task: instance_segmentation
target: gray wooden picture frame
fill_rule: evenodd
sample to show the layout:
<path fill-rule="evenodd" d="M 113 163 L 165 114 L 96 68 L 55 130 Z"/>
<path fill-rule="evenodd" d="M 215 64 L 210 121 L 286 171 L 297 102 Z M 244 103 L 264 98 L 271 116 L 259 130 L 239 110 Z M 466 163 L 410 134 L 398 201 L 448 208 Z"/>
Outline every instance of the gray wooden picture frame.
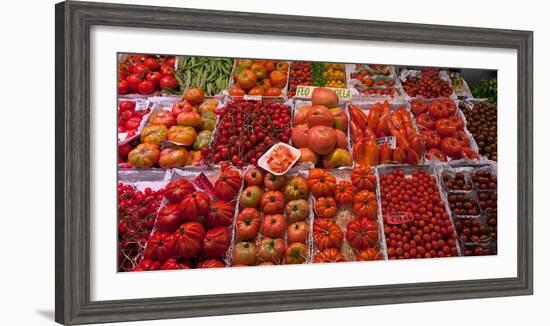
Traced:
<path fill-rule="evenodd" d="M 55 66 L 56 70 L 55 85 L 55 159 L 55 207 L 56 211 L 55 232 L 55 321 L 68 324 L 141 320 L 325 308 L 521 295 L 533 294 L 533 35 L 531 31 L 508 30 L 325 18 L 143 6 L 67 1 L 55 5 Z M 244 33 L 312 37 L 504 48 L 517 50 L 517 108 L 518 135 L 517 196 L 517 277 L 509 278 L 372 286 L 267 292 L 108 301 L 90 301 L 90 47 L 90 28 L 95 25 Z"/>

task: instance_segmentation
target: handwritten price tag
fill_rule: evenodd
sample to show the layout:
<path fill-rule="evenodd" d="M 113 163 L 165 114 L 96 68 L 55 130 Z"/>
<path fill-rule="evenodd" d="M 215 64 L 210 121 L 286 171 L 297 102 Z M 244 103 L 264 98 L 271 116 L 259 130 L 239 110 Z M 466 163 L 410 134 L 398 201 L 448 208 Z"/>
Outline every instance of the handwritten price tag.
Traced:
<path fill-rule="evenodd" d="M 396 147 L 396 140 L 395 136 L 388 136 L 384 137 L 381 137 L 376 139 L 376 141 L 377 145 L 381 145 L 385 143 L 387 143 L 389 144 L 391 149 L 395 149 Z"/>
<path fill-rule="evenodd" d="M 474 103 L 473 103 L 469 101 L 461 101 L 464 106 L 470 110 L 473 110 L 474 106 L 475 106 Z"/>
<path fill-rule="evenodd" d="M 205 174 L 201 172 L 193 181 L 192 184 L 197 188 L 206 192 L 211 196 L 213 196 L 214 192 L 214 187 L 210 181 Z"/>
<path fill-rule="evenodd" d="M 305 86 L 299 85 L 296 90 L 296 94 L 295 96 L 299 98 L 311 98 L 313 91 L 316 87 L 314 86 Z M 351 100 L 352 97 L 350 89 L 344 88 L 335 88 L 325 87 L 334 90 L 338 95 L 341 101 L 342 100 Z"/>
<path fill-rule="evenodd" d="M 414 216 L 412 212 L 393 212 L 389 213 L 386 213 L 384 217 L 387 224 L 396 225 L 397 225 L 410 222 L 414 220 Z"/>
<path fill-rule="evenodd" d="M 249 100 L 260 101 L 262 100 L 262 96 L 260 95 L 244 95 L 243 98 L 245 100 Z"/>

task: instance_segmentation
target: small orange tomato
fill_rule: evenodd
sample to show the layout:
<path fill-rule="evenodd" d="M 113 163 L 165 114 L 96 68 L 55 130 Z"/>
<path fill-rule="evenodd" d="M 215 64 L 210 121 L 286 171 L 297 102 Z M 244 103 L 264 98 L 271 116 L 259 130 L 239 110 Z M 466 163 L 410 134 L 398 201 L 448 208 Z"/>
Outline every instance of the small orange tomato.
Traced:
<path fill-rule="evenodd" d="M 265 92 L 265 96 L 280 96 L 282 93 L 280 89 L 276 87 L 269 87 Z"/>
<path fill-rule="evenodd" d="M 279 70 L 275 70 L 270 73 L 270 76 L 271 84 L 275 87 L 281 88 L 285 86 L 286 85 L 287 77 L 286 73 L 283 72 Z"/>
<path fill-rule="evenodd" d="M 282 71 L 286 73 L 288 70 L 289 66 L 288 62 L 284 61 L 278 61 L 275 66 L 276 70 L 278 70 Z"/>
<path fill-rule="evenodd" d="M 269 78 L 265 78 L 260 81 L 257 82 L 257 86 L 261 88 L 265 91 L 272 86 L 271 82 Z"/>
<path fill-rule="evenodd" d="M 245 91 L 242 89 L 236 86 L 229 88 L 229 95 L 232 96 L 241 96 L 245 95 Z"/>
<path fill-rule="evenodd" d="M 262 96 L 266 94 L 265 93 L 263 89 L 257 86 L 255 87 L 254 87 L 248 91 L 248 95 L 258 95 Z"/>
<path fill-rule="evenodd" d="M 202 103 L 204 99 L 204 92 L 202 89 L 198 88 L 188 88 L 190 89 L 186 89 L 184 93 L 183 98 L 193 105 L 196 105 Z"/>
<path fill-rule="evenodd" d="M 275 62 L 272 60 L 267 60 L 265 63 L 265 67 L 268 73 L 269 73 L 274 70 L 275 70 Z"/>

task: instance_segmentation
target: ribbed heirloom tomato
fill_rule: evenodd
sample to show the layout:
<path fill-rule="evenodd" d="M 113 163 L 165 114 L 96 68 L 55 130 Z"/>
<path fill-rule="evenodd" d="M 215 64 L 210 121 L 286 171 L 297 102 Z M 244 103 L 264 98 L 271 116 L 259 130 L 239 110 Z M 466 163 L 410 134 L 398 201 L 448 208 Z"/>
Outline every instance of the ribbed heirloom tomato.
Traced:
<path fill-rule="evenodd" d="M 132 167 L 139 168 L 150 168 L 154 166 L 158 161 L 160 154 L 159 148 L 157 144 L 152 144 L 144 143 L 140 144 L 135 148 L 128 154 L 128 162 Z"/>
<path fill-rule="evenodd" d="M 215 202 L 211 204 L 209 213 L 205 220 L 205 226 L 209 229 L 219 227 L 227 227 L 231 225 L 234 214 L 234 206 L 229 202 L 224 201 L 220 200 L 216 200 Z"/>
<path fill-rule="evenodd" d="M 303 199 L 296 200 L 292 200 L 287 203 L 285 207 L 285 212 L 289 223 L 293 223 L 305 219 L 309 214 L 309 204 L 307 200 Z"/>
<path fill-rule="evenodd" d="M 191 268 L 189 263 L 185 260 L 180 258 L 169 258 L 171 259 L 167 259 L 161 267 L 160 270 L 172 270 L 185 269 L 189 269 Z"/>
<path fill-rule="evenodd" d="M 185 196 L 180 205 L 181 215 L 184 219 L 191 220 L 202 221 L 210 212 L 210 197 L 206 193 L 202 192 L 195 192 L 186 196 Z"/>
<path fill-rule="evenodd" d="M 231 239 L 231 234 L 228 227 L 217 227 L 206 232 L 203 243 L 203 256 L 206 258 L 218 258 L 223 257 L 226 253 L 230 245 Z"/>
<path fill-rule="evenodd" d="M 285 186 L 283 191 L 286 199 L 288 201 L 290 200 L 305 199 L 309 196 L 309 188 L 307 182 L 305 178 L 301 176 L 292 176 L 288 181 Z"/>
<path fill-rule="evenodd" d="M 195 257 L 199 254 L 202 248 L 203 240 L 205 236 L 205 231 L 203 226 L 200 223 L 192 221 L 194 222 L 188 222 L 183 224 L 178 228 L 174 234 L 174 250 L 176 254 L 182 258 L 187 259 Z"/>
<path fill-rule="evenodd" d="M 377 260 L 381 259 L 380 254 L 375 248 L 367 248 L 367 249 L 357 252 L 355 256 L 356 261 L 368 261 Z"/>
<path fill-rule="evenodd" d="M 197 263 L 196 267 L 199 268 L 223 268 L 226 266 L 225 265 L 221 260 L 217 259 L 207 259 Z"/>
<path fill-rule="evenodd" d="M 284 209 L 285 205 L 284 196 L 282 192 L 278 191 L 268 191 L 261 197 L 260 205 L 264 214 L 275 214 L 282 213 Z"/>
<path fill-rule="evenodd" d="M 314 241 L 316 246 L 319 250 L 330 248 L 340 248 L 342 244 L 343 236 L 342 230 L 335 221 L 325 218 L 317 218 L 314 223 L 313 228 Z"/>
<path fill-rule="evenodd" d="M 332 196 L 334 192 L 336 185 L 336 181 L 334 176 L 327 171 L 319 168 L 315 168 L 311 170 L 307 180 L 307 184 L 309 187 L 311 192 L 315 197 Z"/>
<path fill-rule="evenodd" d="M 320 197 L 322 198 L 317 198 L 315 202 L 315 210 L 317 214 L 318 217 L 327 218 L 334 218 L 336 215 L 337 211 L 336 202 L 334 198 L 330 197 Z"/>
<path fill-rule="evenodd" d="M 351 204 L 353 200 L 353 198 L 354 192 L 352 183 L 351 183 L 347 181 L 341 181 L 336 185 L 335 192 L 335 198 L 336 202 L 340 205 L 344 205 Z"/>
<path fill-rule="evenodd" d="M 298 242 L 294 243 L 291 243 L 288 247 L 286 251 L 285 260 L 285 264 L 303 264 L 307 258 L 308 252 L 307 246 L 304 243 Z"/>
<path fill-rule="evenodd" d="M 171 233 L 157 231 L 151 236 L 147 242 L 147 246 L 143 254 L 144 258 L 158 261 L 162 263 L 172 256 L 174 253 L 174 239 Z"/>
<path fill-rule="evenodd" d="M 220 199 L 227 201 L 231 201 L 237 194 L 240 189 L 241 185 L 241 176 L 240 172 L 234 169 L 227 168 L 222 170 L 220 177 L 216 181 L 214 185 L 214 192 L 216 196 Z"/>
<path fill-rule="evenodd" d="M 314 263 L 329 263 L 340 262 L 344 262 L 346 261 L 345 257 L 341 254 L 339 250 L 334 248 L 328 248 L 324 250 L 323 250 L 316 255 L 314 259 Z"/>
<path fill-rule="evenodd" d="M 377 207 L 376 195 L 372 192 L 367 191 L 369 190 L 362 190 L 354 196 L 352 208 L 357 218 L 365 218 L 376 219 Z"/>
<path fill-rule="evenodd" d="M 346 239 L 350 246 L 354 248 L 359 250 L 363 250 L 376 245 L 379 239 L 379 234 L 378 223 L 370 219 L 366 218 L 352 220 L 348 223 L 346 229 Z"/>
<path fill-rule="evenodd" d="M 179 203 L 177 204 L 168 204 L 164 206 L 159 210 L 156 223 L 157 230 L 161 232 L 173 232 L 180 226 L 183 221 L 183 219 L 181 215 L 181 211 Z"/>
<path fill-rule="evenodd" d="M 372 168 L 368 166 L 361 165 L 356 167 L 352 169 L 351 182 L 356 188 L 360 190 L 365 190 L 374 191 L 376 187 L 376 177 Z"/>
<path fill-rule="evenodd" d="M 274 238 L 266 237 L 261 240 L 256 249 L 258 258 L 263 261 L 269 261 L 275 263 L 281 263 L 285 254 L 286 250 L 286 245 L 284 240 L 280 238 Z"/>
<path fill-rule="evenodd" d="M 184 197 L 194 192 L 195 192 L 195 187 L 188 181 L 184 179 L 178 179 L 180 180 L 173 181 L 168 184 L 165 189 L 165 196 L 170 203 L 174 204 L 178 204 L 182 201 Z"/>

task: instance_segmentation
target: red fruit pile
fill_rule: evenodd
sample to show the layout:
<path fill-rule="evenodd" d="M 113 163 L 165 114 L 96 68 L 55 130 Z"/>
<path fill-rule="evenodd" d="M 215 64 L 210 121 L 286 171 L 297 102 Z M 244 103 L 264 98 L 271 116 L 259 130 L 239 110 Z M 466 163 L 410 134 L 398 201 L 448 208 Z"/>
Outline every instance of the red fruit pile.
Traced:
<path fill-rule="evenodd" d="M 144 260 L 132 270 L 137 271 L 157 269 L 175 269 L 221 267 L 225 267 L 223 260 L 231 243 L 231 234 L 229 226 L 231 225 L 234 213 L 234 206 L 231 202 L 236 196 L 241 186 L 240 172 L 232 169 L 224 169 L 213 187 L 213 198 L 205 192 L 197 190 L 194 185 L 185 179 L 181 179 L 170 182 L 164 190 L 164 194 L 167 204 L 160 209 L 157 216 L 155 232 L 149 239 L 143 254 Z"/>
<path fill-rule="evenodd" d="M 296 61 L 292 63 L 290 69 L 290 84 L 288 92 L 288 96 L 289 98 L 294 96 L 296 92 L 297 86 L 301 85 L 308 86 L 313 85 L 313 79 L 311 73 L 312 62 Z"/>
<path fill-rule="evenodd" d="M 146 115 L 150 112 L 149 108 L 143 110 L 135 111 L 135 102 L 130 100 L 126 100 L 120 102 L 118 106 L 118 133 L 127 133 L 125 139 L 135 136 L 143 118 Z"/>
<path fill-rule="evenodd" d="M 388 259 L 395 259 L 446 257 L 457 256 L 456 236 L 451 219 L 446 210 L 444 201 L 441 199 L 435 177 L 424 172 L 413 172 L 411 176 L 406 176 L 402 170 L 396 169 L 390 173 L 381 175 L 380 180 L 382 208 L 384 219 L 384 230 L 386 238 Z M 401 215 L 410 216 L 409 220 L 403 223 L 389 224 L 390 216 Z"/>
<path fill-rule="evenodd" d="M 470 146 L 470 140 L 465 130 L 465 126 L 464 121 L 458 113 L 456 103 L 449 99 L 444 100 L 437 100 L 427 103 L 422 100 L 415 100 L 411 102 L 411 107 L 412 111 L 415 116 L 417 126 L 422 130 L 421 134 L 428 150 L 426 154 L 426 158 L 446 162 L 447 158 L 454 159 L 478 160 L 478 155 Z"/>
<path fill-rule="evenodd" d="M 288 143 L 291 135 L 291 129 L 290 125 L 291 117 L 290 108 L 285 105 L 268 100 L 264 101 L 249 101 L 237 99 L 228 103 L 218 112 L 220 119 L 216 138 L 213 142 L 210 149 L 206 154 L 209 161 L 215 163 L 226 161 L 232 162 L 235 166 L 242 167 L 248 164 L 257 164 L 258 159 L 274 144 L 278 142 Z"/>
<path fill-rule="evenodd" d="M 144 95 L 150 95 L 158 90 L 165 89 L 173 91 L 179 88 L 179 84 L 174 76 L 175 57 L 171 56 L 158 56 L 139 54 L 134 55 L 129 55 L 127 60 L 118 66 L 118 94 L 121 95 L 133 93 L 138 93 Z"/>
<path fill-rule="evenodd" d="M 145 246 L 155 222 L 156 213 L 163 197 L 164 190 L 154 191 L 147 187 L 144 192 L 135 190 L 133 186 L 122 183 L 118 183 L 118 261 L 119 271 L 123 272 L 132 270 L 141 258 Z"/>
<path fill-rule="evenodd" d="M 421 76 L 420 78 L 412 76 L 408 77 L 403 84 L 404 91 L 411 97 L 421 96 L 427 98 L 449 97 L 453 92 L 449 82 L 440 78 L 438 69 L 434 68 L 427 68 L 422 70 Z"/>

